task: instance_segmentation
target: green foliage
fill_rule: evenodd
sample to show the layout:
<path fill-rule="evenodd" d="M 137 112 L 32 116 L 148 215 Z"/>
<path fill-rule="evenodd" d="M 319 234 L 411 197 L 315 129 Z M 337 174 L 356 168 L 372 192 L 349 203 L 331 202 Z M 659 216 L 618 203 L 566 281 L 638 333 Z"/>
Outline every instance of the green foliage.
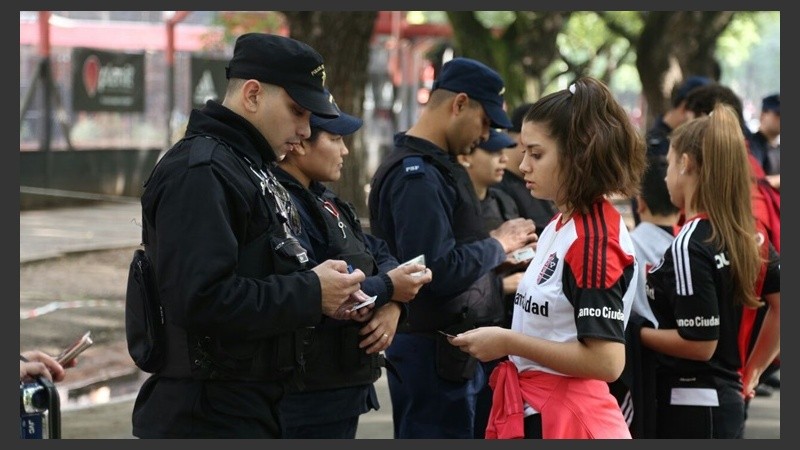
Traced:
<path fill-rule="evenodd" d="M 575 77 L 581 75 L 588 75 L 602 79 L 609 76 L 612 85 L 634 88 L 639 87 L 638 74 L 634 66 L 635 60 L 629 40 L 609 28 L 609 22 L 626 33 L 638 34 L 644 24 L 638 13 L 631 11 L 620 11 L 601 14 L 594 12 L 577 12 L 572 14 L 558 38 L 558 45 L 563 59 L 554 63 L 548 71 L 549 75 L 561 78 L 544 92 L 561 89 Z M 621 83 L 613 82 L 621 75 L 625 81 Z M 583 68 L 582 73 L 574 73 L 575 68 Z"/>
<path fill-rule="evenodd" d="M 516 11 L 476 11 L 475 14 L 478 21 L 486 28 L 505 28 L 516 20 Z"/>
<path fill-rule="evenodd" d="M 731 86 L 742 98 L 746 105 L 749 101 L 758 107 L 761 97 L 780 91 L 780 11 L 762 11 L 737 14 L 729 31 L 720 38 L 720 47 L 717 54 L 722 66 L 722 83 Z"/>
<path fill-rule="evenodd" d="M 285 19 L 282 13 L 275 11 L 219 11 L 214 18 L 214 23 L 223 27 L 224 31 L 224 42 L 232 44 L 239 35 L 249 32 L 257 32 L 268 33 L 278 31 Z"/>
<path fill-rule="evenodd" d="M 735 16 L 732 22 L 725 31 L 719 38 L 717 42 L 717 57 L 729 67 L 738 67 L 751 58 L 752 47 L 762 39 L 759 33 L 759 15 L 751 13 L 742 13 Z"/>
<path fill-rule="evenodd" d="M 421 24 L 421 23 L 444 24 L 448 23 L 447 13 L 444 11 L 407 11 L 406 18 L 409 23 Z"/>

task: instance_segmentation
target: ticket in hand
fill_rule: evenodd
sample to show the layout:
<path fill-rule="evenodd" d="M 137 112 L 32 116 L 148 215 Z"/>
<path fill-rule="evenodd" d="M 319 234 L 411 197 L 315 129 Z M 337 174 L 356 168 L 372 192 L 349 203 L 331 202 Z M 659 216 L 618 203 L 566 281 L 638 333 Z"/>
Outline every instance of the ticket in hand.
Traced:
<path fill-rule="evenodd" d="M 530 260 L 535 256 L 535 251 L 530 247 L 525 247 L 512 252 L 512 256 L 515 260 L 517 263 L 525 261 Z"/>
<path fill-rule="evenodd" d="M 398 267 L 401 267 L 413 264 L 418 264 L 425 265 L 425 254 L 421 254 L 416 257 L 409 260 L 399 265 Z M 425 270 L 417 272 L 410 274 L 413 276 L 420 276 L 425 274 Z"/>
<path fill-rule="evenodd" d="M 377 298 L 377 295 L 369 297 L 367 300 L 357 304 L 352 308 L 350 310 L 351 312 L 359 309 L 363 307 L 371 304 L 375 302 Z"/>

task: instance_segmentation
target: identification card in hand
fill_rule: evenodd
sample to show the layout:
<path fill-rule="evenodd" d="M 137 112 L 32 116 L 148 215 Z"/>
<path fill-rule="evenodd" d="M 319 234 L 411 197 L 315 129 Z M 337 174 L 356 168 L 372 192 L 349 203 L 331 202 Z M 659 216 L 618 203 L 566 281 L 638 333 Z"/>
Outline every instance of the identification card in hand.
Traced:
<path fill-rule="evenodd" d="M 425 265 L 425 254 L 421 254 L 416 257 L 409 260 L 399 265 L 398 267 L 401 267 L 413 264 L 418 264 Z M 415 276 L 420 276 L 425 274 L 425 270 L 417 272 L 416 272 L 410 275 Z"/>
<path fill-rule="evenodd" d="M 350 310 L 351 312 L 359 309 L 365 306 L 367 306 L 375 302 L 377 298 L 377 295 L 369 297 L 366 301 L 357 304 L 352 308 Z"/>
<path fill-rule="evenodd" d="M 526 261 L 532 259 L 535 255 L 534 250 L 530 247 L 525 247 L 512 252 L 512 256 L 517 262 L 521 262 Z"/>

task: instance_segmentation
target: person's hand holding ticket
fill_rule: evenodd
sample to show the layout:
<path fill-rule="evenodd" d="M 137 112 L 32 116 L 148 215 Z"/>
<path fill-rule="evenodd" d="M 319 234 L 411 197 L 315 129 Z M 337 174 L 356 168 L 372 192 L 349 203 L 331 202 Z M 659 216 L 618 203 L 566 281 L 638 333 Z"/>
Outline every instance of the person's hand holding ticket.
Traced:
<path fill-rule="evenodd" d="M 411 274 L 415 276 L 420 276 L 424 275 L 426 270 L 425 265 L 425 258 L 424 254 L 421 254 L 416 257 L 409 260 L 399 265 L 398 267 L 421 266 L 419 269 Z"/>
<path fill-rule="evenodd" d="M 529 247 L 524 247 L 514 251 L 511 254 L 511 258 L 517 263 L 525 262 L 532 260 L 535 255 L 535 251 L 532 247 L 528 246 Z"/>
<path fill-rule="evenodd" d="M 392 282 L 393 288 L 393 293 L 392 300 L 406 303 L 412 300 L 423 286 L 432 280 L 432 271 L 425 267 L 425 258 L 423 254 L 401 264 L 387 273 Z"/>

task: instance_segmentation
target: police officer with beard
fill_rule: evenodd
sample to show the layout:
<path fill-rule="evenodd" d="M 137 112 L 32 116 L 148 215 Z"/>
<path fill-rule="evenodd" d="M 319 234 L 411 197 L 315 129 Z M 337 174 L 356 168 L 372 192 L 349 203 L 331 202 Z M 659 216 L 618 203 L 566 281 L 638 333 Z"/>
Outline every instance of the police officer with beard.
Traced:
<path fill-rule="evenodd" d="M 358 291 L 365 274 L 358 270 L 350 274 L 344 261 L 328 260 L 311 269 L 306 252 L 295 237 L 300 232 L 298 216 L 287 194 L 271 173 L 272 166 L 293 146 L 309 136 L 310 113 L 333 117 L 339 114 L 324 90 L 325 69 L 322 57 L 307 44 L 276 35 L 249 33 L 238 37 L 226 73 L 229 83 L 223 102 L 209 101 L 202 109 L 192 111 L 185 136 L 168 151 L 153 170 L 142 195 L 144 247 L 154 267 L 156 286 L 163 306 L 166 340 L 166 358 L 141 388 L 133 410 L 133 435 L 142 438 L 276 438 L 281 436 L 278 403 L 292 377 L 305 361 L 296 347 L 296 330 L 317 324 L 323 316 L 349 319 L 352 313 L 344 312 L 357 302 L 350 295 Z"/>

